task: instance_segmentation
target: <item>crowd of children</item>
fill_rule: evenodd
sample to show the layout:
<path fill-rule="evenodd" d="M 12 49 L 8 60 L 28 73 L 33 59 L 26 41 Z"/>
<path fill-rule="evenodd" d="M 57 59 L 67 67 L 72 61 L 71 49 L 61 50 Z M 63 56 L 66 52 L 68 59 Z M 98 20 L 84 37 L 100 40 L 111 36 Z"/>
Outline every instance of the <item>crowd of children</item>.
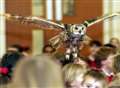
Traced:
<path fill-rule="evenodd" d="M 56 50 L 50 45 L 46 45 L 43 49 L 43 54 L 34 56 L 29 55 L 29 53 L 26 53 L 31 49 L 27 47 L 22 47 L 19 45 L 13 45 L 9 47 L 8 48 L 6 52 L 1 59 L 0 66 L 0 87 L 7 88 L 120 88 L 120 44 L 119 39 L 115 38 L 111 38 L 108 44 L 102 44 L 98 41 L 94 40 L 92 40 L 89 45 L 91 47 L 89 48 L 90 52 L 89 56 L 80 56 L 71 61 L 67 61 L 64 56 L 60 55 L 62 56 L 57 57 Z"/>

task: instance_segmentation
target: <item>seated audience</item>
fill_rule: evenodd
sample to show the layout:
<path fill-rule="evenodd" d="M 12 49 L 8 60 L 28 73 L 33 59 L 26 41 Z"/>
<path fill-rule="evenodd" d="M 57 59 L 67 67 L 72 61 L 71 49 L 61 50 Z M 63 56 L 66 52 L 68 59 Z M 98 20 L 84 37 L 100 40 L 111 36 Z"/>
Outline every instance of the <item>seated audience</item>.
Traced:
<path fill-rule="evenodd" d="M 43 49 L 43 55 L 39 55 L 32 57 L 31 58 L 29 54 L 30 48 L 28 47 L 17 44 L 12 45 L 7 48 L 7 51 L 3 56 L 0 63 L 0 88 L 51 88 L 120 88 L 120 43 L 119 39 L 115 38 L 111 38 L 109 42 L 109 43 L 103 45 L 98 41 L 89 39 L 89 41 L 88 41 L 86 36 L 86 40 L 82 42 L 79 48 L 79 50 L 83 49 L 83 48 L 85 44 L 89 44 L 90 46 L 90 54 L 87 58 L 87 59 L 83 57 L 79 57 L 74 59 L 72 54 L 70 54 L 70 59 L 65 59 L 65 57 L 64 53 L 62 53 L 56 52 L 56 49 L 50 45 L 49 44 L 44 46 Z M 61 63 L 63 66 L 62 71 L 61 68 Z"/>

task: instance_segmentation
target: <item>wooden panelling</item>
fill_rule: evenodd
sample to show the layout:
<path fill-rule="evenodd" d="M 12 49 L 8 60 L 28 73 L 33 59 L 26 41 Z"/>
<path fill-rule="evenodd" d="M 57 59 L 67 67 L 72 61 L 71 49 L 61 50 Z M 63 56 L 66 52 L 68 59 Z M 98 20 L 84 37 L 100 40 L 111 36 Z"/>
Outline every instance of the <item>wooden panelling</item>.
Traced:
<path fill-rule="evenodd" d="M 6 26 L 7 30 L 6 34 L 7 32 L 7 46 L 11 45 L 12 44 L 19 44 L 29 46 L 31 47 L 32 42 L 32 38 L 31 33 L 32 33 L 31 31 L 31 27 L 25 25 L 21 25 L 21 24 L 9 21 L 7 21 L 7 25 Z M 31 0 L 6 0 L 6 13 L 16 14 L 20 15 L 27 16 L 31 15 Z"/>

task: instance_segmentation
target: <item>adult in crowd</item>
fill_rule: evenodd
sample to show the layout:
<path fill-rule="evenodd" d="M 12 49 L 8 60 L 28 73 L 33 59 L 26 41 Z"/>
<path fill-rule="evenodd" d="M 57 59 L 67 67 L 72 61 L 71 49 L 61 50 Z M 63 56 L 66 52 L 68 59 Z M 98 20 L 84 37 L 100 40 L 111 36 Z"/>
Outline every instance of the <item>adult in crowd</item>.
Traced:
<path fill-rule="evenodd" d="M 60 66 L 50 59 L 52 58 L 52 57 L 45 55 L 40 55 L 38 56 L 33 57 L 30 59 L 26 59 L 21 61 L 17 66 L 15 70 L 15 71 L 12 83 L 8 86 L 10 86 L 10 88 L 64 88 L 63 80 L 62 76 L 62 72 Z"/>

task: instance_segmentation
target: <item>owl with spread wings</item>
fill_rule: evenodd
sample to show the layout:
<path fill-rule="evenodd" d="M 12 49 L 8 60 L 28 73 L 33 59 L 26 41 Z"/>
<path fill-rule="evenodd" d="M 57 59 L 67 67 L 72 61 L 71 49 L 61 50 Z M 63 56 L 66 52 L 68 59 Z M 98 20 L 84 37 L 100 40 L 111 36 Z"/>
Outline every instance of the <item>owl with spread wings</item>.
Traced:
<path fill-rule="evenodd" d="M 53 22 L 47 20 L 39 17 L 31 16 L 23 16 L 17 15 L 7 14 L 3 14 L 0 16 L 5 16 L 7 20 L 11 20 L 16 21 L 22 24 L 26 24 L 33 25 L 37 26 L 39 28 L 46 29 L 50 29 L 54 31 L 55 30 L 62 30 L 62 32 L 61 32 L 57 35 L 53 37 L 48 41 L 51 46 L 55 48 L 58 48 L 60 45 L 65 43 L 66 44 L 66 48 L 65 57 L 68 61 L 71 57 L 71 55 L 73 59 L 77 58 L 79 55 L 80 48 L 79 48 L 81 44 L 82 43 L 87 40 L 91 40 L 91 38 L 86 35 L 87 28 L 93 25 L 106 19 L 107 19 L 111 18 L 115 16 L 119 16 L 120 15 L 119 11 L 118 13 L 113 13 L 109 14 L 99 17 L 98 17 L 94 19 L 86 20 L 82 23 L 78 24 L 60 24 Z"/>

